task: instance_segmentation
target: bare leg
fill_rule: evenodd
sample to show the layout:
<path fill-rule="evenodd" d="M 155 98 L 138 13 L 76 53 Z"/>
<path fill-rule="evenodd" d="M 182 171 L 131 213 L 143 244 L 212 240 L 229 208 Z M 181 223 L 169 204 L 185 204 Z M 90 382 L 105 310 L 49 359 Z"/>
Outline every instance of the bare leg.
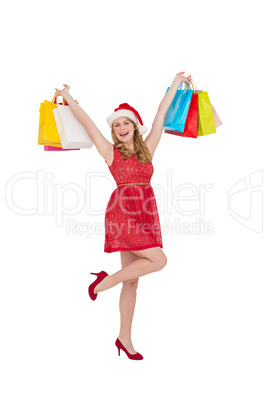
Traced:
<path fill-rule="evenodd" d="M 131 332 L 132 324 L 136 301 L 137 289 L 139 278 L 128 280 L 123 282 L 121 292 L 119 303 L 120 315 L 120 330 L 118 338 L 126 348 L 129 353 L 133 354 L 137 353 L 133 346 L 131 338 Z M 132 262 L 139 259 L 139 257 L 130 251 L 121 251 L 121 259 L 122 269 L 123 269 Z"/>
<path fill-rule="evenodd" d="M 155 247 L 153 248 L 131 252 L 143 258 L 140 258 L 128 264 L 125 268 L 118 271 L 115 274 L 106 276 L 94 289 L 94 294 L 108 289 L 118 284 L 118 283 L 133 279 L 135 279 L 153 272 L 159 271 L 165 266 L 167 262 L 167 258 L 166 256 L 160 247 Z"/>

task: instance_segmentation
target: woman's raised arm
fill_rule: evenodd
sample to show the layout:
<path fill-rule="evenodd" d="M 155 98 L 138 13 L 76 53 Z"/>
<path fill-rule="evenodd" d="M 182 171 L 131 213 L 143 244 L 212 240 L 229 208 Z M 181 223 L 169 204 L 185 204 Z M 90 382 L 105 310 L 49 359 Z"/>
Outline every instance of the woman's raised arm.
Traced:
<path fill-rule="evenodd" d="M 106 139 L 91 119 L 85 111 L 81 108 L 70 94 L 69 92 L 70 86 L 65 84 L 64 85 L 64 89 L 60 91 L 56 88 L 57 93 L 58 97 L 60 94 L 67 102 L 72 111 L 77 118 L 84 126 L 98 151 L 105 160 L 110 160 L 113 152 L 113 144 Z"/>
<path fill-rule="evenodd" d="M 191 75 L 187 78 L 183 76 L 184 72 L 181 72 L 176 75 L 169 89 L 163 98 L 158 108 L 158 110 L 153 123 L 152 128 L 150 132 L 146 138 L 144 142 L 148 147 L 152 156 L 160 140 L 163 130 L 166 114 L 174 98 L 177 91 L 178 87 L 182 81 L 189 83 L 191 79 Z"/>

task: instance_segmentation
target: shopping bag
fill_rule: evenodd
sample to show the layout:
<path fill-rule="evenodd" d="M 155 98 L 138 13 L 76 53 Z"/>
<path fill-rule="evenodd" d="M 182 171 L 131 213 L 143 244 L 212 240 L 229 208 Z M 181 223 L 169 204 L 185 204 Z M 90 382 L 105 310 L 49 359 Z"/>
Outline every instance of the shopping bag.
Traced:
<path fill-rule="evenodd" d="M 63 105 L 57 105 L 53 110 L 54 117 L 57 128 L 61 142 L 62 149 L 81 148 L 91 148 L 94 144 L 84 126 L 80 121 L 74 114 L 69 106 Z"/>
<path fill-rule="evenodd" d="M 212 107 L 209 98 L 208 93 L 206 91 L 198 93 L 198 136 L 201 136 L 216 133 L 216 129 L 214 117 Z"/>
<path fill-rule="evenodd" d="M 177 131 L 183 133 L 191 101 L 191 99 L 193 94 L 193 90 L 189 89 L 189 85 L 187 84 L 184 89 L 181 89 L 182 83 L 179 86 L 174 98 L 166 114 L 164 124 L 164 130 Z M 168 88 L 166 92 L 170 89 Z"/>
<path fill-rule="evenodd" d="M 44 147 L 44 151 L 65 151 L 76 150 L 80 150 L 78 149 L 65 149 L 57 147 L 49 146 L 45 145 Z"/>
<path fill-rule="evenodd" d="M 217 128 L 221 125 L 223 124 L 216 111 L 212 104 L 211 105 L 212 109 L 215 123 L 216 128 Z M 194 86 L 194 93 L 200 93 L 204 91 L 202 90 L 198 90 L 196 86 L 196 85 L 192 79 L 192 83 Z"/>
<path fill-rule="evenodd" d="M 40 105 L 39 127 L 38 138 L 38 145 L 48 145 L 61 148 L 61 143 L 60 139 L 56 125 L 54 116 L 53 111 L 57 106 L 57 95 L 55 94 L 51 102 L 44 100 Z M 64 104 L 65 102 L 64 98 L 63 100 Z"/>
<path fill-rule="evenodd" d="M 217 128 L 221 125 L 223 124 L 218 115 L 215 109 L 212 104 L 211 104 L 213 112 L 214 119 L 216 128 Z"/>
<path fill-rule="evenodd" d="M 195 93 L 199 94 L 198 95 L 198 136 L 201 136 L 216 133 L 216 127 L 214 115 L 212 106 L 207 92 L 202 90 L 195 89 Z M 195 87 L 197 87 L 196 86 L 193 80 L 192 82 Z"/>
<path fill-rule="evenodd" d="M 185 137 L 197 138 L 198 120 L 198 95 L 196 95 L 193 89 L 193 92 L 189 109 L 184 129 L 183 133 L 180 132 L 175 130 L 165 130 L 165 133 L 168 133 L 180 136 Z"/>

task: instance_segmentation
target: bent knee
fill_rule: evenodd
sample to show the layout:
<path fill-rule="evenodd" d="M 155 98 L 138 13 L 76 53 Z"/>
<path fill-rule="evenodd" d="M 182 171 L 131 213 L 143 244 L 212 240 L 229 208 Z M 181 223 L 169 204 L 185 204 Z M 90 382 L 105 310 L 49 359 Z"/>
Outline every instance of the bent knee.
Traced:
<path fill-rule="evenodd" d="M 163 254 L 157 261 L 157 270 L 160 270 L 164 268 L 167 264 L 167 257 L 163 252 Z"/>
<path fill-rule="evenodd" d="M 125 288 L 132 290 L 133 290 L 137 289 L 138 285 L 139 278 L 135 278 L 137 279 L 133 279 L 122 282 L 122 286 Z"/>

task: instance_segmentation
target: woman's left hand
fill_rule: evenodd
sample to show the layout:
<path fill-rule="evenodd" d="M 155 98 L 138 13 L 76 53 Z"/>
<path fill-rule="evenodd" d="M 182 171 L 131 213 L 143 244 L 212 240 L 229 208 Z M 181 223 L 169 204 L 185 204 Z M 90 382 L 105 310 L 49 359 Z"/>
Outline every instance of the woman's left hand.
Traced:
<path fill-rule="evenodd" d="M 184 82 L 188 83 L 190 82 L 192 78 L 191 79 L 191 75 L 190 75 L 187 77 L 186 78 L 183 74 L 186 72 L 181 72 L 177 74 L 176 75 L 174 81 L 180 82 Z"/>

